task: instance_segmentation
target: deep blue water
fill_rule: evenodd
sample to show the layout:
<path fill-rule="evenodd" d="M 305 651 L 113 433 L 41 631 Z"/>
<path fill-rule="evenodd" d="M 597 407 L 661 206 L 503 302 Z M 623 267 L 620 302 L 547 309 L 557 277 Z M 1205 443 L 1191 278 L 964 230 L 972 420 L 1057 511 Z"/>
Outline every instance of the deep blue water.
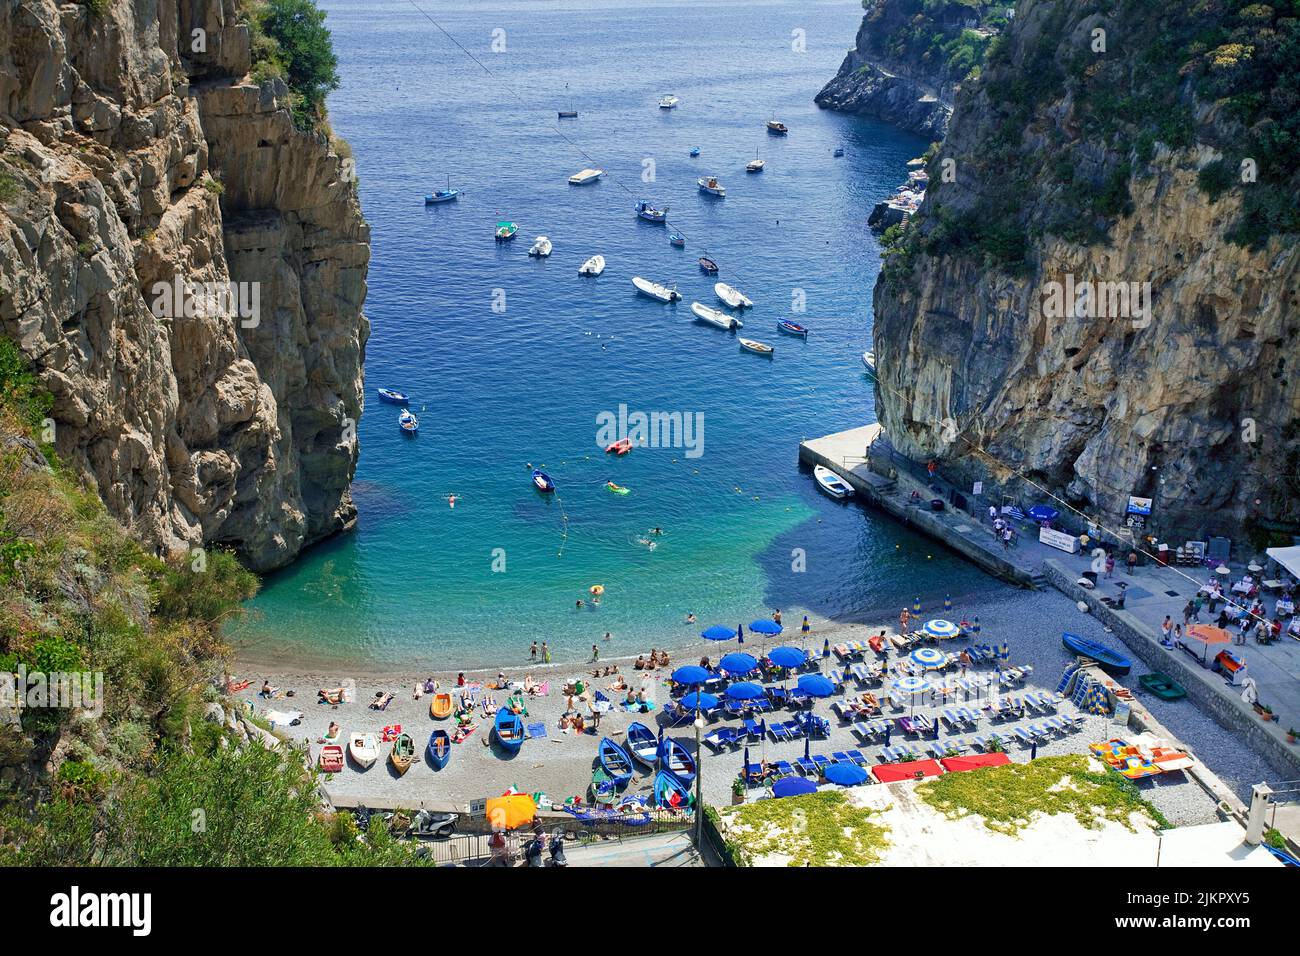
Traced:
<path fill-rule="evenodd" d="M 864 223 L 873 203 L 893 191 L 926 143 L 881 124 L 816 109 L 812 97 L 836 69 L 862 17 L 857 0 L 670 2 L 417 2 L 480 62 L 460 50 L 407 0 L 325 0 L 344 84 L 330 99 L 332 125 L 354 148 L 373 245 L 366 310 L 373 324 L 356 488 L 361 525 L 270 578 L 236 637 L 254 656 L 343 666 L 466 666 L 515 659 L 533 637 L 550 641 L 559 660 L 583 657 L 607 629 L 615 636 L 605 656 L 685 642 L 697 631 L 682 624 L 685 612 L 734 625 L 783 608 L 789 621 L 805 610 L 844 619 L 986 585 L 981 573 L 879 515 L 823 498 L 796 462 L 799 440 L 874 420 L 873 397 L 859 357 L 869 344 L 878 244 Z M 685 448 L 640 448 L 616 460 L 597 445 L 597 416 L 622 404 L 634 411 L 703 414 L 703 453 L 689 458 Z M 778 347 L 771 361 L 740 351 L 733 335 L 691 321 L 690 301 L 720 306 L 695 260 L 706 249 L 721 263 L 721 277 L 756 300 L 741 333 Z M 395 408 L 374 399 L 381 384 L 409 391 L 423 427 L 414 439 L 398 434 Z M 670 205 L 670 224 L 689 237 L 685 251 L 670 247 L 665 228 L 636 221 L 631 206 L 639 196 Z M 634 274 L 678 285 L 686 300 L 668 307 L 635 294 Z M 558 483 L 558 496 L 545 498 L 530 487 L 528 462 L 545 466 Z M 464 193 L 456 203 L 425 208 L 421 197 L 448 179 Z M 813 329 L 807 343 L 777 334 L 775 321 L 790 315 Z M 595 186 L 570 187 L 567 176 L 591 164 L 609 172 Z M 694 180 L 717 174 L 729 190 L 724 201 L 702 196 Z M 599 279 L 580 279 L 577 266 L 596 252 L 609 262 Z M 530 261 L 526 250 L 539 233 L 555 243 L 550 260 Z M 513 243 L 493 243 L 498 218 L 520 223 Z M 574 607 L 594 583 L 607 589 L 599 609 Z M 763 123 L 773 115 L 790 125 L 789 137 L 768 136 Z M 653 551 L 637 541 L 656 525 L 665 530 Z M 655 106 L 666 91 L 682 98 L 673 112 Z M 760 154 L 767 171 L 747 176 L 743 165 Z M 806 553 L 806 571 L 792 571 L 793 549 Z M 623 498 L 605 490 L 610 479 L 632 490 Z M 792 50 L 795 30 L 805 30 L 806 50 Z M 558 121 L 556 110 L 573 108 L 579 119 Z"/>

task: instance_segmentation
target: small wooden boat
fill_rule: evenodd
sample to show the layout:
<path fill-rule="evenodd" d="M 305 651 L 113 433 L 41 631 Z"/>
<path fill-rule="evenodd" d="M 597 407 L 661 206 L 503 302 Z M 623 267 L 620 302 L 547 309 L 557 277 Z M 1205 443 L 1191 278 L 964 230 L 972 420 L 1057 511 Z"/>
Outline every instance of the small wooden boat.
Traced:
<path fill-rule="evenodd" d="M 612 493 L 620 495 L 626 495 L 630 493 L 630 488 L 619 485 L 612 481 L 607 482 L 605 487 Z"/>
<path fill-rule="evenodd" d="M 715 260 L 706 253 L 698 258 L 698 263 L 702 271 L 708 274 L 718 274 L 719 268 Z"/>
<path fill-rule="evenodd" d="M 494 721 L 493 731 L 500 746 L 509 752 L 516 753 L 520 750 L 524 739 L 524 727 L 521 717 L 503 706 L 496 713 Z"/>
<path fill-rule="evenodd" d="M 1186 697 L 1186 692 L 1183 687 L 1167 675 L 1159 672 L 1152 672 L 1138 677 L 1140 684 L 1148 691 L 1162 700 L 1171 701 L 1178 700 Z"/>
<path fill-rule="evenodd" d="M 726 190 L 717 178 L 713 176 L 698 178 L 697 184 L 701 192 L 722 198 L 726 196 Z"/>
<path fill-rule="evenodd" d="M 694 158 L 699 156 L 701 152 L 700 147 L 692 147 L 689 152 L 689 156 Z"/>
<path fill-rule="evenodd" d="M 646 200 L 640 200 L 634 205 L 634 210 L 638 218 L 656 224 L 662 224 L 666 223 L 668 211 L 668 207 L 657 208 L 653 204 Z"/>
<path fill-rule="evenodd" d="M 426 748 L 426 756 L 430 764 L 436 769 L 440 770 L 448 764 L 451 754 L 451 740 L 446 731 L 440 729 L 432 732 Z"/>
<path fill-rule="evenodd" d="M 624 748 L 608 737 L 603 737 L 598 743 L 598 759 L 600 767 L 611 777 L 616 787 L 624 787 L 631 780 L 633 773 L 632 759 Z"/>
<path fill-rule="evenodd" d="M 453 702 L 451 693 L 443 693 L 439 692 L 432 695 L 430 702 L 430 714 L 432 718 L 441 720 L 450 716 L 453 710 Z"/>
<path fill-rule="evenodd" d="M 538 469 L 534 469 L 531 474 L 532 482 L 539 491 L 547 493 L 554 492 L 555 488 L 555 484 L 548 474 Z"/>
<path fill-rule="evenodd" d="M 626 750 L 643 765 L 653 768 L 657 761 L 658 742 L 656 734 L 645 725 L 639 722 L 634 722 L 628 725 L 626 733 Z"/>
<path fill-rule="evenodd" d="M 629 438 L 625 437 L 616 441 L 605 447 L 604 451 L 607 453 L 613 453 L 620 456 L 627 454 L 633 447 Z"/>
<path fill-rule="evenodd" d="M 668 93 L 661 98 L 658 105 L 660 109 L 672 109 L 677 107 L 680 101 L 679 97 Z"/>
<path fill-rule="evenodd" d="M 789 130 L 785 124 L 774 119 L 770 119 L 766 124 L 767 132 L 777 135 L 786 135 Z"/>
<path fill-rule="evenodd" d="M 599 255 L 594 255 L 584 262 L 579 269 L 579 274 L 593 277 L 598 276 L 602 273 L 605 267 L 605 260 L 603 256 Z"/>
<path fill-rule="evenodd" d="M 719 310 L 708 307 L 698 302 L 693 302 L 691 308 L 696 317 L 701 321 L 729 331 L 733 331 L 743 326 L 741 321 Z"/>
<path fill-rule="evenodd" d="M 738 290 L 725 283 L 719 282 L 714 285 L 714 290 L 718 297 L 730 307 L 739 309 L 752 308 L 755 303 Z"/>
<path fill-rule="evenodd" d="M 547 236 L 537 236 L 534 243 L 527 252 L 530 257 L 547 257 L 551 255 L 553 245 Z"/>
<path fill-rule="evenodd" d="M 786 334 L 807 338 L 809 330 L 804 326 L 790 320 L 779 320 L 777 324 L 780 331 Z"/>
<path fill-rule="evenodd" d="M 396 772 L 400 775 L 404 775 L 416 759 L 413 738 L 403 731 L 395 740 L 390 755 L 390 762 Z"/>
<path fill-rule="evenodd" d="M 1084 657 L 1097 663 L 1107 672 L 1117 676 L 1128 674 L 1132 665 L 1130 659 L 1098 643 L 1067 632 L 1063 634 L 1063 644 L 1074 654 Z"/>
<path fill-rule="evenodd" d="M 688 786 L 670 773 L 661 771 L 656 774 L 654 782 L 654 803 L 661 808 L 688 810 L 692 802 L 692 795 Z"/>
<path fill-rule="evenodd" d="M 668 236 L 670 244 L 678 248 L 684 248 L 685 242 L 685 236 L 675 231 Z"/>
<path fill-rule="evenodd" d="M 395 404 L 406 405 L 409 401 L 409 396 L 405 393 L 397 390 L 384 388 L 378 388 L 377 390 L 380 400 Z"/>
<path fill-rule="evenodd" d="M 368 768 L 374 764 L 378 756 L 378 747 L 375 735 L 371 733 L 352 732 L 349 737 L 348 752 L 354 762 L 363 769 Z"/>
<path fill-rule="evenodd" d="M 631 281 L 638 291 L 661 302 L 670 303 L 680 300 L 682 297 L 675 287 L 669 287 L 635 275 Z"/>
<path fill-rule="evenodd" d="M 746 164 L 746 173 L 761 173 L 765 167 L 765 161 L 760 158 L 755 158 Z"/>
<path fill-rule="evenodd" d="M 659 744 L 657 754 L 661 769 L 666 771 L 675 777 L 684 784 L 689 785 L 695 776 L 696 769 L 694 756 L 679 743 L 671 738 L 665 737 Z"/>
<path fill-rule="evenodd" d="M 764 357 L 772 358 L 774 355 L 774 347 L 770 345 L 758 341 L 740 337 L 738 341 L 742 349 Z"/>
<path fill-rule="evenodd" d="M 556 112 L 559 119 L 574 118 L 578 117 L 578 111 L 574 110 L 561 110 Z"/>
<path fill-rule="evenodd" d="M 338 773 L 343 770 L 345 763 L 344 751 L 342 746 L 337 744 L 326 744 L 321 751 L 319 759 L 319 767 L 322 772 L 329 773 Z"/>
<path fill-rule="evenodd" d="M 569 183 L 575 185 L 585 185 L 596 181 L 605 174 L 602 169 L 588 168 L 575 173 L 568 178 Z"/>
<path fill-rule="evenodd" d="M 448 176 L 447 188 L 437 190 L 433 193 L 425 196 L 425 205 L 437 204 L 452 201 L 457 199 L 460 193 L 459 190 L 451 189 Z"/>
<path fill-rule="evenodd" d="M 399 415 L 399 427 L 404 434 L 411 435 L 417 434 L 419 429 L 419 422 L 417 417 L 406 408 Z"/>
<path fill-rule="evenodd" d="M 853 496 L 855 490 L 831 470 L 818 464 L 814 469 L 814 478 L 820 488 L 826 493 L 838 499 L 846 499 Z"/>
<path fill-rule="evenodd" d="M 495 238 L 497 242 L 507 241 L 513 239 L 518 230 L 517 223 L 510 221 L 498 221 L 495 232 Z"/>

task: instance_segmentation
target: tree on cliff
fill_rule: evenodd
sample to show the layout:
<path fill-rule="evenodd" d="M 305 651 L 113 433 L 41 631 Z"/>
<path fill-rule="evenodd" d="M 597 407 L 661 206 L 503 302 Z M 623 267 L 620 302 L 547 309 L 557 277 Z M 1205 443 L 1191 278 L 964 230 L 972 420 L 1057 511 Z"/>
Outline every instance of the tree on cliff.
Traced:
<path fill-rule="evenodd" d="M 254 8 L 252 20 L 255 28 L 254 55 L 260 66 L 271 65 L 275 73 L 283 76 L 291 90 L 295 122 L 302 128 L 312 128 L 322 115 L 325 97 L 338 87 L 340 80 L 331 35 L 325 24 L 326 14 L 311 0 L 267 0 Z"/>

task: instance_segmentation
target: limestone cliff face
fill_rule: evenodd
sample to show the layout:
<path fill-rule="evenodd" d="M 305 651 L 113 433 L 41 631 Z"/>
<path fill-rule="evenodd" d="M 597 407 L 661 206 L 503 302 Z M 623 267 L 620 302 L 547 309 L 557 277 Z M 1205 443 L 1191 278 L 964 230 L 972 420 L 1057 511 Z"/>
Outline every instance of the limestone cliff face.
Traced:
<path fill-rule="evenodd" d="M 955 93 L 967 72 L 973 68 L 994 28 L 984 24 L 995 4 L 924 0 L 867 0 L 865 16 L 855 40 L 836 76 L 814 98 L 819 106 L 877 118 L 933 140 L 941 139 L 946 133 Z M 966 29 L 972 31 L 963 50 L 962 35 Z"/>
<path fill-rule="evenodd" d="M 920 458 L 939 456 L 952 474 L 1001 482 L 1018 495 L 1040 496 L 1012 474 L 1018 471 L 1112 527 L 1122 520 L 1129 494 L 1155 497 L 1155 526 L 1165 539 L 1223 533 L 1240 541 L 1245 520 L 1294 522 L 1300 509 L 1300 254 L 1294 234 L 1276 234 L 1253 249 L 1228 240 L 1253 184 L 1232 186 L 1212 200 L 1200 183 L 1201 173 L 1247 136 L 1218 103 L 1199 98 L 1187 82 L 1175 81 L 1169 94 L 1188 111 L 1189 126 L 1157 126 L 1173 109 L 1152 108 L 1153 137 L 1135 129 L 1137 146 L 1085 104 L 1102 98 L 1095 84 L 1108 69 L 1129 83 L 1134 53 L 1113 48 L 1104 64 L 1081 58 L 1098 26 L 1119 37 L 1167 28 L 1131 18 L 1164 16 L 1159 6 L 1129 5 L 1107 22 L 1090 2 L 1020 0 L 1005 55 L 958 95 L 949 136 L 930 166 L 931 187 L 910 234 L 897 245 L 875 291 L 875 349 L 881 374 L 876 403 L 886 432 L 901 451 Z M 1129 307 L 1061 309 L 1052 283 L 1139 283 Z M 1022 85 L 1029 74 L 1045 77 L 1037 93 Z M 1141 312 L 1142 283 L 1149 283 L 1150 310 Z M 1171 76 L 1191 76 L 1194 68 L 1173 63 Z"/>
<path fill-rule="evenodd" d="M 50 0 L 8 0 L 0 5 L 0 311 L 0 332 L 19 343 L 54 396 L 55 443 L 62 460 L 96 486 L 110 510 L 142 539 L 168 551 L 211 543 L 232 545 L 258 570 L 284 565 L 305 546 L 347 526 L 355 516 L 348 489 L 358 456 L 354 426 L 362 411 L 362 367 L 368 324 L 362 313 L 369 248 L 351 168 L 323 136 L 294 129 L 283 82 L 249 80 L 249 37 L 234 0 L 109 0 L 102 10 Z M 185 288 L 186 283 L 205 284 L 169 297 L 159 290 Z"/>

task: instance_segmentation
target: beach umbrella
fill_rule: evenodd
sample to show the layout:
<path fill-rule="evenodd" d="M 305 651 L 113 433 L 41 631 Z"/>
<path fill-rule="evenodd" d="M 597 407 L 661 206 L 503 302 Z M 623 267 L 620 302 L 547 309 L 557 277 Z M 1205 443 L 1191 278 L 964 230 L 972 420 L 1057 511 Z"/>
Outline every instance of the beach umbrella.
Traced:
<path fill-rule="evenodd" d="M 825 639 L 822 654 L 823 658 L 830 658 L 830 650 L 829 639 Z"/>
<path fill-rule="evenodd" d="M 701 637 L 710 641 L 724 641 L 736 638 L 736 633 L 727 627 L 720 625 L 712 625 L 701 633 Z"/>
<path fill-rule="evenodd" d="M 749 753 L 749 748 L 746 744 L 743 753 L 742 775 L 747 777 L 748 768 L 750 764 Z"/>
<path fill-rule="evenodd" d="M 760 619 L 751 622 L 750 629 L 753 632 L 765 635 L 777 635 L 783 632 L 783 626 L 770 619 Z"/>
<path fill-rule="evenodd" d="M 981 631 L 981 627 L 978 615 L 976 615 L 973 620 L 971 629 L 974 636 L 978 637 Z"/>
<path fill-rule="evenodd" d="M 1257 573 L 1261 572 L 1265 569 L 1257 563 L 1253 562 L 1248 565 L 1247 569 L 1253 573 Z"/>
<path fill-rule="evenodd" d="M 743 625 L 738 625 L 736 633 L 737 639 L 739 644 L 744 644 L 744 636 Z"/>
<path fill-rule="evenodd" d="M 819 674 L 810 674 L 799 677 L 797 684 L 801 690 L 813 697 L 820 698 L 832 696 L 835 691 L 835 685 L 827 678 Z"/>
<path fill-rule="evenodd" d="M 810 738 L 805 732 L 805 738 L 804 759 L 807 760 L 811 759 L 810 756 Z"/>
<path fill-rule="evenodd" d="M 1036 739 L 1031 742 L 1031 750 L 1030 759 L 1031 761 L 1036 759 L 1037 745 L 1037 741 Z"/>
<path fill-rule="evenodd" d="M 930 689 L 929 681 L 921 677 L 909 675 L 895 679 L 890 685 L 893 690 L 911 695 L 913 704 L 916 693 L 921 693 Z"/>
<path fill-rule="evenodd" d="M 801 630 L 804 635 L 808 634 L 810 630 L 810 623 L 806 614 L 802 620 Z"/>
<path fill-rule="evenodd" d="M 925 669 L 943 667 L 947 662 L 948 658 L 947 654 L 932 647 L 923 647 L 912 652 L 910 656 L 911 660 Z"/>
<path fill-rule="evenodd" d="M 960 628 L 955 624 L 947 620 L 941 619 L 933 619 L 925 623 L 923 630 L 928 635 L 937 638 L 954 638 L 960 635 Z"/>
<path fill-rule="evenodd" d="M 773 796 L 779 798 L 796 796 L 816 792 L 818 788 L 813 781 L 800 777 L 786 777 L 776 782 L 772 789 Z"/>
<path fill-rule="evenodd" d="M 1035 521 L 1052 521 L 1059 517 L 1060 511 L 1048 505 L 1042 504 L 1037 504 L 1028 509 L 1027 515 Z"/>
<path fill-rule="evenodd" d="M 683 697 L 681 702 L 683 707 L 689 710 L 710 710 L 718 706 L 719 698 L 712 694 L 697 692 L 691 692 Z"/>
<path fill-rule="evenodd" d="M 864 783 L 869 776 L 866 770 L 852 763 L 836 762 L 825 768 L 824 775 L 827 781 L 842 786 L 852 786 Z"/>
<path fill-rule="evenodd" d="M 1193 624 L 1187 627 L 1185 631 L 1185 638 L 1193 639 L 1203 643 L 1205 647 L 1202 657 L 1203 664 L 1208 661 L 1210 646 L 1216 644 L 1231 644 L 1231 635 L 1224 629 L 1209 625 Z"/>
<path fill-rule="evenodd" d="M 799 648 L 788 646 L 782 646 L 775 649 L 766 656 L 778 667 L 795 668 L 804 664 L 808 658 L 808 653 Z"/>
<path fill-rule="evenodd" d="M 761 685 L 751 682 L 738 682 L 730 685 L 724 692 L 729 699 L 742 701 L 758 699 L 764 696 L 765 692 Z"/>
<path fill-rule="evenodd" d="M 1224 564 L 1221 564 L 1215 569 L 1215 573 L 1221 575 L 1230 575 L 1231 571 L 1229 567 Z"/>
<path fill-rule="evenodd" d="M 688 665 L 677 668 L 671 675 L 671 680 L 675 683 L 686 685 L 697 685 L 705 683 L 711 675 L 705 668 L 695 665 Z"/>
<path fill-rule="evenodd" d="M 536 814 L 536 806 L 529 794 L 508 794 L 503 796 L 486 800 L 486 816 L 494 828 L 513 829 L 533 821 Z"/>
<path fill-rule="evenodd" d="M 735 652 L 725 655 L 719 662 L 719 667 L 730 675 L 746 675 L 758 669 L 758 662 L 753 656 L 742 652 Z"/>
<path fill-rule="evenodd" d="M 997 656 L 1000 661 L 1005 661 L 1009 660 L 1010 651 L 1008 644 L 1003 643 L 997 646 Z"/>

